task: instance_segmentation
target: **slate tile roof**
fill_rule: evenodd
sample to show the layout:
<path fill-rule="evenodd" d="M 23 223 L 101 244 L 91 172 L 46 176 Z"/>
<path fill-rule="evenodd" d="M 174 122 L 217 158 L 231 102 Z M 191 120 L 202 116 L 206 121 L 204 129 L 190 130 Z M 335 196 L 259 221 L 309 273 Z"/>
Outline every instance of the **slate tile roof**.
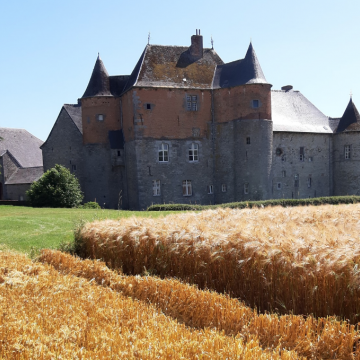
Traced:
<path fill-rule="evenodd" d="M 75 104 L 64 104 L 63 106 L 64 108 L 67 112 L 70 117 L 81 133 L 82 134 L 83 133 L 82 124 L 82 110 L 81 105 Z"/>
<path fill-rule="evenodd" d="M 342 132 L 360 131 L 360 115 L 356 107 L 351 98 L 345 111 L 339 122 L 338 126 L 336 130 L 337 133 Z"/>
<path fill-rule="evenodd" d="M 105 96 L 112 96 L 110 89 L 110 84 L 109 75 L 102 61 L 98 55 L 89 83 L 82 97 Z"/>
<path fill-rule="evenodd" d="M 235 61 L 222 65 L 217 66 L 214 78 L 213 85 L 213 89 L 232 87 L 247 84 L 269 84 L 266 80 L 255 52 L 251 43 L 250 44 L 246 54 L 245 58 L 240 60 Z"/>
<path fill-rule="evenodd" d="M 147 45 L 132 73 L 126 86 L 125 91 L 133 86 L 156 87 L 196 88 L 203 89 L 211 89 L 214 72 L 217 65 L 223 64 L 222 60 L 213 49 L 203 48 L 203 57 L 196 61 L 190 54 L 189 47 L 175 46 Z"/>
<path fill-rule="evenodd" d="M 16 160 L 21 167 L 35 167 L 43 165 L 42 154 L 40 147 L 44 142 L 31 134 L 27 131 L 23 129 L 4 128 L 0 128 L 0 153 L 5 153 L 3 152 L 9 151 Z"/>
<path fill-rule="evenodd" d="M 5 185 L 24 184 L 30 184 L 40 179 L 40 178 L 44 173 L 42 165 L 38 167 L 37 167 L 18 168 L 5 183 Z"/>
<path fill-rule="evenodd" d="M 293 91 L 273 90 L 271 93 L 272 111 L 273 131 L 294 132 L 323 133 L 332 133 L 333 131 L 330 126 L 328 117 L 326 116 L 319 110 L 306 98 L 299 91 Z"/>

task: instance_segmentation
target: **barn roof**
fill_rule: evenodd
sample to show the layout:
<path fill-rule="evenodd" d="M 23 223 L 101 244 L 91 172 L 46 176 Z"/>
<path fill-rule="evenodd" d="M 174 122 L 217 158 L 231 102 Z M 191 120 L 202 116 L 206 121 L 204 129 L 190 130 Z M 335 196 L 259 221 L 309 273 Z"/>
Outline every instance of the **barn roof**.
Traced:
<path fill-rule="evenodd" d="M 21 167 L 31 167 L 42 166 L 43 162 L 42 157 L 42 152 L 40 147 L 43 143 L 43 141 L 34 136 L 24 129 L 0 128 L 0 153 L 4 154 L 8 150 L 16 160 Z"/>
<path fill-rule="evenodd" d="M 40 179 L 40 178 L 44 173 L 42 165 L 38 167 L 37 167 L 18 168 L 5 183 L 5 185 L 24 184 L 30 184 Z"/>

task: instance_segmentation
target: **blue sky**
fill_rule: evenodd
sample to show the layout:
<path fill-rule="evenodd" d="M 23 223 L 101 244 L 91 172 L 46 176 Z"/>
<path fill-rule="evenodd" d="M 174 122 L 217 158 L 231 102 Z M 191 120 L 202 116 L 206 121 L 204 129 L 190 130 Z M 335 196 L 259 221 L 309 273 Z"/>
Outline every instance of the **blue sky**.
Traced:
<path fill-rule="evenodd" d="M 0 66 L 0 85 L 1 127 L 25 128 L 42 140 L 46 139 L 64 103 L 75 103 L 86 89 L 96 59 L 98 51 L 110 75 L 130 74 L 146 44 L 149 30 L 151 34 L 150 44 L 190 46 L 190 38 L 198 28 L 204 37 L 204 46 L 211 47 L 210 38 L 214 38 L 214 48 L 223 60 L 227 62 L 243 58 L 251 39 L 266 78 L 276 90 L 287 84 L 293 85 L 295 90 L 299 90 L 327 116 L 338 117 L 344 113 L 352 90 L 354 103 L 360 108 L 360 49 L 359 45 L 360 33 L 359 19 L 360 2 L 355 0 L 330 1 L 318 0 L 287 1 L 283 0 L 223 1 L 202 0 L 182 2 L 164 1 L 125 1 L 29 0 L 10 1 L 0 0 L 0 43 L 1 47 Z"/>

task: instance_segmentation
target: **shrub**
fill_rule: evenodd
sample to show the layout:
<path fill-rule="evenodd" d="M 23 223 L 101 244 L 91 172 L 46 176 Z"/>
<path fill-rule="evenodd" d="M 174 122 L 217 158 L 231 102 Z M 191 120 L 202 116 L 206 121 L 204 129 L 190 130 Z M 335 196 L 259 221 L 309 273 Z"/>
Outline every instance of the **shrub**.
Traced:
<path fill-rule="evenodd" d="M 86 203 L 82 204 L 84 205 L 79 206 L 79 208 L 88 209 L 101 209 L 100 205 L 96 202 L 88 202 Z"/>
<path fill-rule="evenodd" d="M 34 207 L 65 207 L 67 208 L 76 207 L 81 203 L 83 196 L 78 180 L 69 170 L 62 166 L 57 164 L 55 167 L 49 170 L 37 181 L 33 183 L 27 193 L 30 203 Z"/>
<path fill-rule="evenodd" d="M 292 207 L 296 206 L 321 205 L 334 204 L 332 205 L 343 204 L 351 204 L 360 203 L 360 196 L 344 196 L 322 197 L 315 198 L 293 199 L 274 199 L 259 201 L 248 201 L 228 203 L 213 205 L 180 204 L 159 204 L 151 205 L 146 211 L 184 211 L 188 210 L 193 211 L 198 211 L 207 209 L 224 208 L 236 208 L 240 209 L 249 208 L 258 208 L 270 206 L 275 206 Z"/>

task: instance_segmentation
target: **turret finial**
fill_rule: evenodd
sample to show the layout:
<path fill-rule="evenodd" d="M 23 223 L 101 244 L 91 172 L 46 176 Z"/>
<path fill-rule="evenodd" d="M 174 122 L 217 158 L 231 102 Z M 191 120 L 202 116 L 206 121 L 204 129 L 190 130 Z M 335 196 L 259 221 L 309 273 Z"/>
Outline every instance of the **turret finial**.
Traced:
<path fill-rule="evenodd" d="M 96 59 L 100 60 L 100 56 L 98 51 L 98 58 Z"/>

